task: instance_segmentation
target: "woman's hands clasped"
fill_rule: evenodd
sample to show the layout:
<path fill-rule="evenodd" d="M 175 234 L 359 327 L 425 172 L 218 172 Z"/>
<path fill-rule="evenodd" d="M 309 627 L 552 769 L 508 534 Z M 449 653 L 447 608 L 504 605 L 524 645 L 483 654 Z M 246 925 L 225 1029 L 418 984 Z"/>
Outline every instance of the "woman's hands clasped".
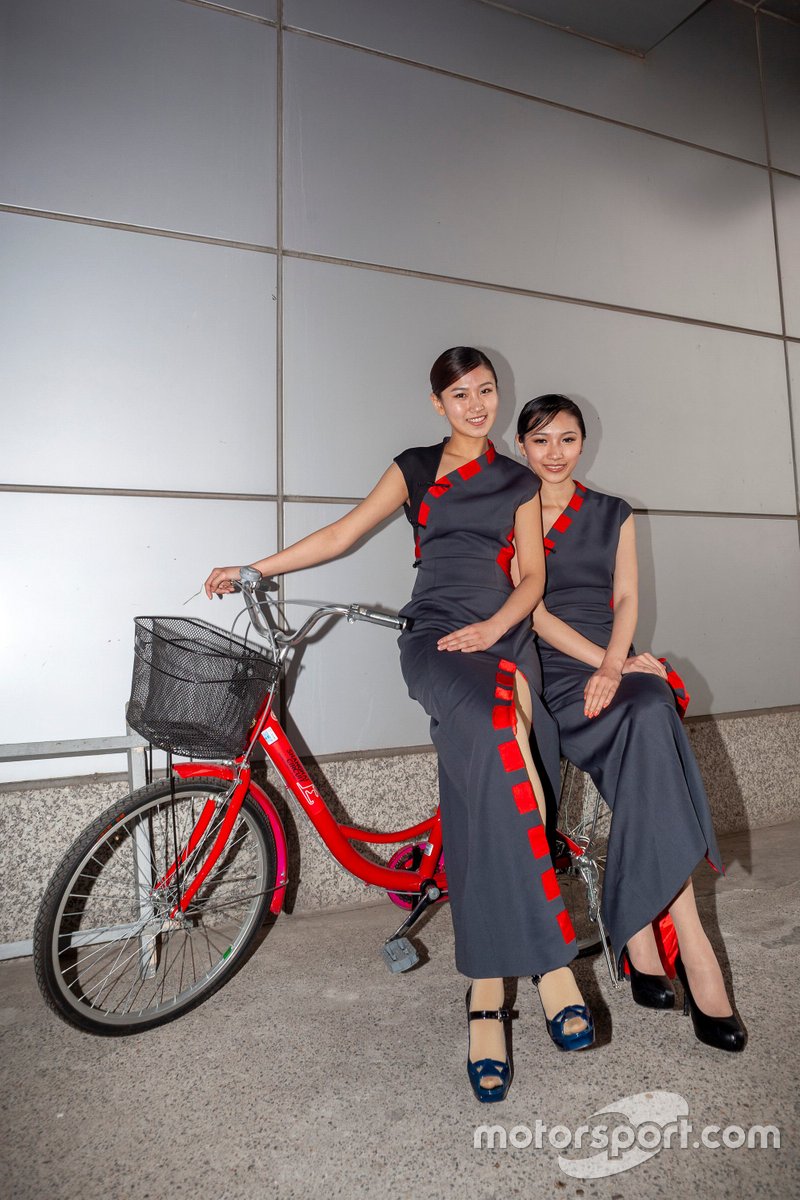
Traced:
<path fill-rule="evenodd" d="M 654 674 L 666 680 L 668 674 L 662 663 L 651 654 L 646 652 L 627 658 L 620 671 L 604 663 L 590 678 L 584 692 L 584 714 L 590 718 L 597 717 L 609 705 L 619 686 L 623 675 L 639 672 Z"/>
<path fill-rule="evenodd" d="M 596 717 L 609 705 L 621 682 L 622 672 L 609 665 L 604 664 L 589 678 L 584 691 L 584 715 L 590 718 Z"/>
<path fill-rule="evenodd" d="M 233 581 L 239 582 L 241 566 L 215 567 L 204 583 L 204 589 L 209 599 L 216 595 L 221 599 L 223 594 L 228 594 L 234 591 Z"/>
<path fill-rule="evenodd" d="M 655 674 L 666 680 L 667 676 L 667 671 L 663 664 L 651 654 L 646 652 L 628 658 L 622 668 L 622 675 L 634 672 L 642 672 Z"/>

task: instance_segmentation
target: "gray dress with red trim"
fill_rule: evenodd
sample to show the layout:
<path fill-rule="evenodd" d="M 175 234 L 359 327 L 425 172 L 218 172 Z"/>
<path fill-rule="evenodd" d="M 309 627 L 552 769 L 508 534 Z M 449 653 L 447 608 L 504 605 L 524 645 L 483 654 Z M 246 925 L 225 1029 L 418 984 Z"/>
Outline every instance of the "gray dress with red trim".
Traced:
<path fill-rule="evenodd" d="M 603 914 L 618 959 L 629 937 L 656 918 L 667 906 L 704 856 L 717 871 L 722 869 L 705 789 L 678 712 L 689 702 L 679 678 L 670 670 L 669 683 L 650 673 L 625 674 L 608 708 L 594 719 L 584 716 L 584 688 L 594 669 L 537 638 L 544 679 L 544 700 L 559 725 L 562 754 L 590 775 L 612 812 L 602 900 Z M 613 578 L 620 528 L 633 509 L 622 499 L 597 492 L 576 482 L 572 500 L 545 537 L 547 576 L 545 599 L 547 610 L 603 649 L 609 644 L 613 623 Z"/>
<path fill-rule="evenodd" d="M 455 936 L 456 967 L 468 978 L 541 974 L 567 964 L 577 952 L 573 930 L 558 889 L 546 835 L 515 733 L 514 681 L 517 670 L 527 679 L 533 701 L 532 751 L 553 811 L 560 776 L 557 727 L 540 701 L 541 674 L 528 621 L 521 622 L 485 653 L 439 652 L 437 642 L 444 634 L 495 615 L 513 589 L 510 570 L 516 509 L 537 494 L 539 482 L 526 468 L 495 452 L 491 442 L 485 455 L 436 480 L 445 444 L 405 451 L 395 459 L 406 480 L 410 501 L 406 511 L 416 533 L 416 578 L 412 598 L 401 614 L 412 620 L 399 639 L 402 671 L 411 696 L 420 702 L 431 718 L 431 737 L 437 751 L 444 855 Z"/>

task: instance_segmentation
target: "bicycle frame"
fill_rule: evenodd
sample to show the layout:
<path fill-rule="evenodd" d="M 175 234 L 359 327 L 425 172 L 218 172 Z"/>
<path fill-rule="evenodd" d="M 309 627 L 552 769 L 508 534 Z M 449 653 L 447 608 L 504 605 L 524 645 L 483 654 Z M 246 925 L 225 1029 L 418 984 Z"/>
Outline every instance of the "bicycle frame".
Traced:
<path fill-rule="evenodd" d="M 272 698 L 270 694 L 254 726 L 260 730 L 257 740 L 338 863 L 366 885 L 397 893 L 415 894 L 430 880 L 444 893 L 447 887 L 445 873 L 436 869 L 442 851 L 442 839 L 438 808 L 431 817 L 410 827 L 390 832 L 378 832 L 339 823 L 305 769 L 272 710 Z M 223 819 L 212 844 L 197 871 L 181 890 L 180 899 L 173 912 L 185 911 L 224 850 L 248 790 L 265 813 L 274 835 L 277 855 L 277 884 L 269 910 L 277 914 L 282 907 L 288 880 L 288 858 L 285 834 L 281 820 L 272 802 L 260 786 L 253 781 L 248 755 L 233 764 L 195 762 L 172 765 L 175 774 L 182 779 L 209 776 L 235 783 Z M 352 846 L 352 841 L 379 844 L 405 843 L 425 836 L 423 860 L 419 870 L 394 869 L 372 862 Z M 201 812 L 180 855 L 155 886 L 165 887 L 201 842 L 211 822 L 216 806 L 209 800 Z"/>
<path fill-rule="evenodd" d="M 232 784 L 222 818 L 209 848 L 203 853 L 203 842 L 218 808 L 209 798 L 174 862 L 155 884 L 156 889 L 166 888 L 177 875 L 179 885 L 170 916 L 186 910 L 224 851 L 248 791 L 263 810 L 272 830 L 277 854 L 276 884 L 270 902 L 270 911 L 276 915 L 283 906 L 288 879 L 288 858 L 285 834 L 279 814 L 265 791 L 252 778 L 250 760 L 255 744 L 259 744 L 339 865 L 367 885 L 415 899 L 410 917 L 384 947 L 384 953 L 393 945 L 404 965 L 398 966 L 392 953 L 387 959 L 391 970 L 405 970 L 417 958 L 405 960 L 411 948 L 402 935 L 433 900 L 447 897 L 446 872 L 441 868 L 442 838 L 439 809 L 426 820 L 398 831 L 378 832 L 338 822 L 307 772 L 272 709 L 274 691 L 267 695 L 252 728 L 250 745 L 235 763 L 194 762 L 173 765 L 174 774 L 183 779 L 210 776 Z M 273 649 L 281 662 L 292 646 L 301 642 L 322 615 L 345 615 L 349 621 L 367 619 L 397 627 L 397 618 L 355 606 L 326 605 L 316 611 L 297 632 L 285 634 L 277 645 L 254 598 L 251 586 L 242 588 L 254 628 L 272 642 Z M 561 851 L 555 865 L 562 870 L 571 869 L 581 875 L 589 893 L 591 919 L 600 925 L 604 950 L 613 982 L 616 977 L 599 917 L 598 868 L 588 847 L 592 838 L 575 840 L 558 830 Z M 352 843 L 392 844 L 412 842 L 422 838 L 422 857 L 417 870 L 389 867 L 369 860 Z M 180 868 L 190 862 L 191 878 L 180 880 Z"/>

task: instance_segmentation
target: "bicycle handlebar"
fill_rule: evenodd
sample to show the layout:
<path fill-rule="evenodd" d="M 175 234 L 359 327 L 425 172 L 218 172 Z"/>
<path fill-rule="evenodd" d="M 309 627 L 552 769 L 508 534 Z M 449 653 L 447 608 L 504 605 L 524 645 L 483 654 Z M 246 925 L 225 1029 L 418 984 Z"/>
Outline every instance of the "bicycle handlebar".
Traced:
<path fill-rule="evenodd" d="M 255 629 L 269 641 L 273 641 L 281 649 L 287 650 L 300 644 L 320 621 L 328 616 L 345 616 L 348 622 L 364 621 L 400 630 L 406 629 L 407 619 L 394 614 L 382 612 L 358 605 L 327 604 L 317 608 L 297 630 L 280 631 L 271 627 L 255 594 L 258 586 L 266 582 L 256 568 L 245 566 L 240 569 L 240 582 L 233 581 L 234 588 L 242 593 L 250 619 Z"/>

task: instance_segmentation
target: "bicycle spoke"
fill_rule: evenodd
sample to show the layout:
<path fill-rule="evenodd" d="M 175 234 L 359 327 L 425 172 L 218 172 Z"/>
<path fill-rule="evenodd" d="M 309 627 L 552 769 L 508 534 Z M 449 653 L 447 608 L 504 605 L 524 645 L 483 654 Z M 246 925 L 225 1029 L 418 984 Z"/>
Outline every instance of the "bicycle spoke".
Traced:
<path fill-rule="evenodd" d="M 276 890 L 274 852 L 267 854 L 263 821 L 251 801 L 243 804 L 214 864 L 184 912 L 180 909 L 178 896 L 199 876 L 219 836 L 233 789 L 218 790 L 175 781 L 174 801 L 167 784 L 147 803 L 108 828 L 77 863 L 65 887 L 50 940 L 59 993 L 68 1007 L 91 1015 L 93 1022 L 128 1027 L 169 1018 L 177 1008 L 205 995 L 226 972 L 237 947 L 248 943 L 266 911 L 265 900 Z M 196 845 L 188 848 L 210 802 L 214 807 Z"/>

